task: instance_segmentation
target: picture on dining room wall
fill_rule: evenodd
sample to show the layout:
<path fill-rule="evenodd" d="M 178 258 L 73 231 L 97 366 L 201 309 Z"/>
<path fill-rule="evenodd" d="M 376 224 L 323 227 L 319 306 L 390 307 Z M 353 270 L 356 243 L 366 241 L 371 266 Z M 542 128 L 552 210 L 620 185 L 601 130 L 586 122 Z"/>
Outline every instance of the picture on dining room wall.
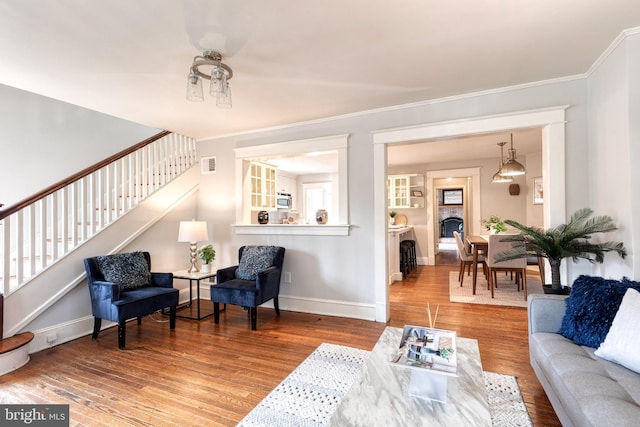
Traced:
<path fill-rule="evenodd" d="M 537 178 L 533 178 L 533 204 L 543 204 L 544 200 L 543 185 L 542 177 L 535 177 Z"/>

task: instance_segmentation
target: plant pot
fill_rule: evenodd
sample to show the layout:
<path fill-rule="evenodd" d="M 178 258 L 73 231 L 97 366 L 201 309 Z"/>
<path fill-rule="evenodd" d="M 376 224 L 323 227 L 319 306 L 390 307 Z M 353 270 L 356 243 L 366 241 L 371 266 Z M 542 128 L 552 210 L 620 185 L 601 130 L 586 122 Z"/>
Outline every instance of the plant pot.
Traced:
<path fill-rule="evenodd" d="M 569 295 L 570 293 L 571 287 L 567 286 L 562 286 L 562 288 L 558 290 L 554 289 L 552 289 L 552 285 L 550 284 L 544 284 L 543 287 L 544 294 L 565 295 Z"/>
<path fill-rule="evenodd" d="M 201 272 L 205 274 L 207 274 L 211 272 L 211 264 L 203 264 L 201 267 Z"/>

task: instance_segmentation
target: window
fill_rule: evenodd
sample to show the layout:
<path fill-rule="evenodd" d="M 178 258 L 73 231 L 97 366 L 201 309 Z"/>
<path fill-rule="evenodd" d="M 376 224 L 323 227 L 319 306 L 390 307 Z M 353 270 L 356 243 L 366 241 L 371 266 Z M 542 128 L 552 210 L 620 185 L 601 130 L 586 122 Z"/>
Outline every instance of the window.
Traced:
<path fill-rule="evenodd" d="M 330 182 L 320 182 L 318 183 L 306 183 L 302 185 L 303 189 L 303 206 L 302 215 L 304 215 L 303 220 L 307 223 L 312 224 L 316 222 L 316 212 L 320 209 L 325 209 L 328 215 L 329 223 L 333 222 L 334 214 L 333 204 L 332 183 Z"/>

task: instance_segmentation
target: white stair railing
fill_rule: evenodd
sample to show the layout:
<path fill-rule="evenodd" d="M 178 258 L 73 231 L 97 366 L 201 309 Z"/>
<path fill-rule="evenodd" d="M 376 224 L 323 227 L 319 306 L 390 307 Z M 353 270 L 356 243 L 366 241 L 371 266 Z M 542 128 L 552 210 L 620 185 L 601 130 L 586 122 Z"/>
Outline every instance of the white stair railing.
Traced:
<path fill-rule="evenodd" d="M 14 292 L 50 265 L 109 225 L 150 195 L 194 165 L 196 161 L 195 140 L 181 135 L 163 132 L 137 145 L 142 147 L 126 154 L 113 156 L 114 160 L 96 168 L 91 168 L 65 185 L 56 185 L 39 199 L 29 204 L 20 203 L 0 211 L 0 283 L 5 296 Z"/>

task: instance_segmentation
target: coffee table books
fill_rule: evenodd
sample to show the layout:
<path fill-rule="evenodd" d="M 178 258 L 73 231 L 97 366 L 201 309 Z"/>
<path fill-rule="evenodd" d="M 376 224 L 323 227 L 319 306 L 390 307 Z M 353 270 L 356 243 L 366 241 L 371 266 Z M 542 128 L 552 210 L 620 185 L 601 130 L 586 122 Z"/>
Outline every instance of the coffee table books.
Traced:
<path fill-rule="evenodd" d="M 416 368 L 424 372 L 436 373 L 455 376 L 457 371 L 456 331 L 454 331 L 408 325 L 404 325 L 402 336 L 397 352 L 391 360 L 391 364 L 407 367 Z"/>

